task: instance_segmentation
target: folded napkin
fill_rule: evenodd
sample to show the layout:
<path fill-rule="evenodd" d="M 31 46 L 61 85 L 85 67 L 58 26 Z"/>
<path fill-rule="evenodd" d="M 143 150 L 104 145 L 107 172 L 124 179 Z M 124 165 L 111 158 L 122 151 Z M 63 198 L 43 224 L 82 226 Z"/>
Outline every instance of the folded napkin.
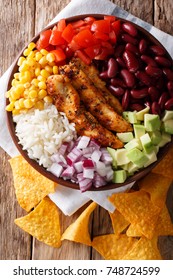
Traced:
<path fill-rule="evenodd" d="M 62 18 L 64 18 L 75 15 L 91 13 L 93 14 L 97 13 L 104 14 L 112 14 L 118 17 L 124 18 L 130 20 L 135 23 L 141 26 L 147 30 L 152 34 L 163 44 L 173 58 L 173 37 L 161 31 L 149 24 L 130 14 L 111 2 L 106 0 L 73 0 L 49 23 L 51 24 L 57 21 Z M 88 191 L 84 193 L 81 193 L 80 190 L 75 190 L 65 187 L 61 185 L 58 185 L 55 193 L 49 195 L 52 201 L 62 210 L 65 215 L 72 215 L 76 211 L 82 206 L 90 200 L 94 201 L 109 211 L 113 212 L 115 208 L 109 201 L 107 197 L 114 193 L 119 192 L 123 192 L 130 189 L 133 185 L 133 183 L 113 190 L 105 191 Z M 12 68 L 12 65 L 0 79 L 1 90 L 0 99 L 0 146 L 12 157 L 18 155 L 19 153 L 14 144 L 9 133 L 6 120 L 5 111 L 5 98 L 4 93 L 6 92 L 8 79 Z"/>

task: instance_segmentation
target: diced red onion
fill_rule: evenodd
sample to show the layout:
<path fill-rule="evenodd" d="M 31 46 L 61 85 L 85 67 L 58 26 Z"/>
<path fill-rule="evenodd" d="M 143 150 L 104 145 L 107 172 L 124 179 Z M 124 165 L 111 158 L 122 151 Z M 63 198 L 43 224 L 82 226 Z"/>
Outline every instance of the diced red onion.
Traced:
<path fill-rule="evenodd" d="M 81 191 L 83 192 L 86 191 L 91 188 L 92 184 L 92 179 L 85 178 L 79 182 L 79 186 Z"/>
<path fill-rule="evenodd" d="M 99 161 L 102 154 L 100 150 L 96 150 L 92 152 L 94 153 L 91 154 L 91 158 L 94 162 L 98 162 Z"/>
<path fill-rule="evenodd" d="M 82 151 L 84 157 L 87 158 L 91 157 L 92 153 L 93 153 L 94 147 L 86 147 L 88 148 L 84 148 Z"/>
<path fill-rule="evenodd" d="M 94 164 L 92 160 L 91 159 L 87 159 L 83 161 L 83 167 L 86 168 L 94 168 Z"/>
<path fill-rule="evenodd" d="M 83 170 L 83 161 L 79 161 L 75 163 L 74 162 L 74 167 L 77 173 L 81 173 Z"/>
<path fill-rule="evenodd" d="M 73 166 L 69 166 L 63 171 L 62 176 L 63 177 L 65 177 L 71 179 L 73 176 L 75 172 L 75 170 Z"/>
<path fill-rule="evenodd" d="M 63 170 L 63 168 L 60 164 L 56 163 L 53 163 L 48 170 L 49 171 L 57 177 L 59 178 Z"/>
<path fill-rule="evenodd" d="M 112 163 L 112 158 L 108 152 L 105 148 L 102 148 L 101 150 L 102 154 L 101 159 L 105 164 L 109 164 Z"/>
<path fill-rule="evenodd" d="M 98 174 L 102 177 L 106 176 L 106 168 L 105 163 L 104 163 L 100 161 L 99 160 L 96 164 L 96 170 Z"/>
<path fill-rule="evenodd" d="M 68 143 L 63 143 L 60 148 L 58 152 L 62 155 L 65 155 L 68 145 Z"/>
<path fill-rule="evenodd" d="M 94 167 L 93 169 L 89 168 L 84 168 L 83 173 L 83 177 L 86 178 L 93 179 L 94 177 Z"/>
<path fill-rule="evenodd" d="M 92 139 L 89 144 L 89 147 L 94 147 L 94 148 L 99 150 L 100 149 L 100 145 L 94 140 Z"/>
<path fill-rule="evenodd" d="M 79 149 L 83 149 L 87 147 L 90 141 L 90 138 L 86 136 L 82 136 L 78 143 L 77 148 Z"/>
<path fill-rule="evenodd" d="M 107 184 L 106 180 L 101 176 L 100 175 L 96 173 L 94 178 L 94 182 L 93 182 L 95 187 L 97 188 L 103 186 Z"/>
<path fill-rule="evenodd" d="M 68 165 L 72 166 L 77 160 L 78 162 L 78 159 L 80 159 L 82 155 L 82 151 L 78 149 L 77 149 L 75 146 L 69 154 L 68 153 L 66 160 L 67 158 L 67 161 Z"/>

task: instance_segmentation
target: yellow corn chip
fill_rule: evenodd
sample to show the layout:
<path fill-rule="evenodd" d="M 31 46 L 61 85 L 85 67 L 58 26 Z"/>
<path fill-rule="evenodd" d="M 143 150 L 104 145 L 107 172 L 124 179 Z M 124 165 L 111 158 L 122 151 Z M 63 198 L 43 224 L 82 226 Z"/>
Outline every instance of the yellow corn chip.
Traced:
<path fill-rule="evenodd" d="M 152 168 L 152 172 L 162 175 L 166 177 L 168 177 L 172 179 L 173 179 L 173 145 L 169 150 L 169 151 L 166 155 L 157 165 L 153 170 Z"/>
<path fill-rule="evenodd" d="M 158 221 L 155 231 L 155 235 L 160 236 L 173 235 L 173 224 L 167 208 L 165 204 L 165 207 L 163 208 L 158 220 Z"/>
<path fill-rule="evenodd" d="M 13 173 L 14 185 L 17 199 L 20 206 L 27 211 L 29 211 L 39 203 L 44 197 L 50 193 L 53 193 L 55 190 L 55 183 L 52 181 L 48 179 L 35 170 L 22 156 L 18 156 L 9 160 Z"/>
<path fill-rule="evenodd" d="M 114 234 L 107 234 L 109 235 L 104 235 L 98 236 L 94 238 L 92 243 L 92 247 L 100 253 L 104 259 L 109 260 L 119 260 L 123 258 L 123 256 L 127 254 L 127 253 L 133 246 L 137 241 L 135 238 L 128 237 L 124 234 L 121 234 L 118 236 Z"/>
<path fill-rule="evenodd" d="M 148 239 L 144 237 L 141 237 L 127 253 L 123 258 L 123 260 L 160 260 L 162 259 L 159 251 L 157 245 L 158 238 L 156 237 L 155 237 L 151 240 Z"/>
<path fill-rule="evenodd" d="M 143 235 L 150 239 L 153 237 L 154 231 L 161 209 L 153 204 L 150 200 L 149 194 L 143 191 L 135 191 L 137 192 L 127 193 L 120 193 L 114 194 L 109 198 L 111 202 L 115 205 L 119 212 L 124 216 L 127 221 L 133 224 L 138 224 L 139 228 Z"/>
<path fill-rule="evenodd" d="M 92 212 L 93 212 L 97 205 L 95 202 L 92 202 L 82 213 L 77 219 L 77 220 L 68 227 L 62 235 L 62 236 L 61 240 L 65 240 L 65 239 L 76 242 L 82 243 L 90 246 L 91 244 L 91 240 L 90 235 L 88 229 L 89 219 Z"/>
<path fill-rule="evenodd" d="M 114 232 L 115 235 L 119 235 L 129 224 L 129 223 L 120 212 L 116 209 L 113 213 L 109 212 L 110 217 L 112 222 L 112 225 Z"/>
<path fill-rule="evenodd" d="M 15 224 L 39 240 L 47 244 L 48 245 L 55 247 L 60 247 L 61 243 L 61 239 L 60 226 L 58 209 L 54 203 L 47 197 L 45 197 L 34 210 L 27 215 L 23 217 L 19 218 L 15 220 Z"/>
<path fill-rule="evenodd" d="M 149 174 L 139 181 L 138 182 L 138 186 L 141 188 L 139 189 L 147 192 L 150 194 L 151 200 L 152 201 L 154 205 L 156 205 L 162 209 L 165 203 L 168 190 L 172 182 L 172 179 L 163 176 L 158 174 L 153 173 L 149 173 Z"/>
<path fill-rule="evenodd" d="M 126 233 L 127 236 L 132 237 L 141 237 L 142 235 L 141 231 L 140 230 L 140 226 L 139 228 L 138 224 L 131 224 L 127 230 Z M 155 235 L 155 232 L 152 234 Z"/>

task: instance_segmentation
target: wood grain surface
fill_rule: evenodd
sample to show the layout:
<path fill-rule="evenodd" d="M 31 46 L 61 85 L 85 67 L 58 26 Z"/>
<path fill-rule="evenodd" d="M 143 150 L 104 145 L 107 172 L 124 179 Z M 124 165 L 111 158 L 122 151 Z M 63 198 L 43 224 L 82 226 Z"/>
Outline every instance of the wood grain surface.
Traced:
<path fill-rule="evenodd" d="M 19 206 L 16 200 L 13 187 L 12 173 L 8 162 L 9 156 L 0 148 L 0 259 L 5 260 L 13 260 L 22 259 L 26 260 L 33 259 L 39 260 L 40 259 L 81 259 L 85 260 L 92 259 L 102 259 L 98 253 L 89 247 L 68 241 L 63 241 L 63 246 L 59 249 L 54 249 L 32 238 L 26 233 L 14 225 L 14 219 L 27 214 Z M 0 0 L 0 75 L 2 75 L 11 64 L 21 49 L 30 41 L 33 36 L 50 22 L 71 0 L 24 0 Z M 173 19 L 172 14 L 173 8 L 173 4 L 172 0 L 113 0 L 111 1 L 140 18 L 173 35 Z M 108 214 L 103 208 L 97 207 L 91 218 L 90 225 L 91 236 L 95 236 L 99 234 L 110 233 L 112 232 L 111 222 Z M 159 245 L 162 255 L 166 259 L 173 259 L 173 237 L 164 237 L 159 239 Z M 82 209 L 81 209 L 71 217 L 67 217 L 61 214 L 62 231 L 77 217 Z M 170 189 L 168 203 L 171 210 L 173 207 L 173 193 Z"/>

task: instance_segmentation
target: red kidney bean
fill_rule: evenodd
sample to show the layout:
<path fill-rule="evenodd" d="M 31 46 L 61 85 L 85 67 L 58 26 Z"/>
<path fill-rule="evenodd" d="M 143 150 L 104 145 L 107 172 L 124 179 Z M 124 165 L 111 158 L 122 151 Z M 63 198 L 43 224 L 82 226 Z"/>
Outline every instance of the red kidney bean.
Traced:
<path fill-rule="evenodd" d="M 124 94 L 122 98 L 122 106 L 123 110 L 126 110 L 128 108 L 130 101 L 130 91 L 127 89 Z"/>
<path fill-rule="evenodd" d="M 117 62 L 114 58 L 110 58 L 108 61 L 108 65 L 107 74 L 109 78 L 111 78 L 115 77 L 118 71 L 118 66 Z"/>
<path fill-rule="evenodd" d="M 171 67 L 172 64 L 170 60 L 167 58 L 160 56 L 156 56 L 155 59 L 156 62 L 160 65 L 164 67 L 169 67 L 167 68 Z"/>
<path fill-rule="evenodd" d="M 142 111 L 140 110 L 144 109 L 144 105 L 137 103 L 132 103 L 134 104 L 130 104 L 130 109 L 133 111 L 137 110 L 135 111 Z"/>
<path fill-rule="evenodd" d="M 151 86 L 152 84 L 152 78 L 144 71 L 137 71 L 135 74 L 136 77 L 144 84 L 148 86 Z"/>
<path fill-rule="evenodd" d="M 169 81 L 167 84 L 168 91 L 173 91 L 173 81 Z"/>
<path fill-rule="evenodd" d="M 127 86 L 123 80 L 119 78 L 112 78 L 110 81 L 111 85 L 116 86 L 114 87 L 119 87 L 126 88 Z"/>
<path fill-rule="evenodd" d="M 162 111 L 164 109 L 166 101 L 169 99 L 169 96 L 167 92 L 163 92 L 159 99 L 158 103 Z"/>
<path fill-rule="evenodd" d="M 139 55 L 139 51 L 137 47 L 134 45 L 130 43 L 127 43 L 125 47 L 125 50 L 131 51 L 133 53 L 138 56 Z"/>
<path fill-rule="evenodd" d="M 159 102 L 154 101 L 151 106 L 151 110 L 152 114 L 156 114 L 160 115 L 161 113 L 161 109 L 158 103 Z"/>
<path fill-rule="evenodd" d="M 147 88 L 138 89 L 134 89 L 130 91 L 132 97 L 137 99 L 141 99 L 146 97 L 147 95 L 148 97 L 148 88 L 146 87 Z"/>
<path fill-rule="evenodd" d="M 111 85 L 110 84 L 109 89 L 112 93 L 113 94 L 118 97 L 123 95 L 124 93 L 124 89 L 120 87 L 115 87 Z"/>
<path fill-rule="evenodd" d="M 168 79 L 168 80 L 173 81 L 173 71 L 171 69 L 167 68 L 163 68 L 163 72 L 166 76 Z"/>
<path fill-rule="evenodd" d="M 168 110 L 173 110 L 173 98 L 169 99 L 165 104 L 165 109 Z"/>
<path fill-rule="evenodd" d="M 158 66 L 154 59 L 153 59 L 149 56 L 145 55 L 141 55 L 142 62 L 143 60 L 145 63 L 154 67 L 157 67 Z"/>
<path fill-rule="evenodd" d="M 117 57 L 121 56 L 125 49 L 125 45 L 117 45 L 114 52 L 114 56 Z"/>
<path fill-rule="evenodd" d="M 148 45 L 146 40 L 145 39 L 141 39 L 139 43 L 139 50 L 141 54 L 144 54 L 146 52 L 147 48 Z"/>
<path fill-rule="evenodd" d="M 99 74 L 100 78 L 104 79 L 108 79 L 108 75 L 107 71 L 103 71 L 105 72 L 102 72 Z"/>
<path fill-rule="evenodd" d="M 124 70 L 120 70 L 122 71 L 120 72 L 123 78 L 123 79 L 125 82 L 127 86 L 128 87 L 132 88 L 135 84 L 135 78 L 134 74 L 130 72 L 126 69 L 122 69 Z"/>
<path fill-rule="evenodd" d="M 161 77 L 154 79 L 153 77 L 153 83 L 155 86 L 156 87 L 161 91 L 165 88 L 165 82 L 163 78 L 163 74 Z"/>
<path fill-rule="evenodd" d="M 149 47 L 151 48 L 150 49 L 155 55 L 160 56 L 162 56 L 166 54 L 165 48 L 164 50 L 161 46 L 153 45 Z"/>
<path fill-rule="evenodd" d="M 162 70 L 160 68 L 151 66 L 152 65 L 148 65 L 145 69 L 146 73 L 152 77 L 158 77 L 162 76 Z"/>
<path fill-rule="evenodd" d="M 138 32 L 135 26 L 131 23 L 123 23 L 122 25 L 122 29 L 130 35 L 134 37 L 136 37 L 138 33 Z"/>
<path fill-rule="evenodd" d="M 138 44 L 138 40 L 128 34 L 122 34 L 121 37 L 124 42 L 129 43 L 136 45 Z"/>
<path fill-rule="evenodd" d="M 140 65 L 139 66 L 139 62 L 136 56 L 131 52 L 126 50 L 123 54 L 123 58 L 126 64 L 129 71 L 133 73 L 137 71 L 138 70 Z"/>
<path fill-rule="evenodd" d="M 116 58 L 117 63 L 123 68 L 126 68 L 126 65 L 122 57 L 117 57 L 119 58 Z"/>
<path fill-rule="evenodd" d="M 160 94 L 157 88 L 153 86 L 151 86 L 150 88 L 149 86 L 148 92 L 150 97 L 152 101 L 153 102 L 158 100 L 160 95 Z"/>

